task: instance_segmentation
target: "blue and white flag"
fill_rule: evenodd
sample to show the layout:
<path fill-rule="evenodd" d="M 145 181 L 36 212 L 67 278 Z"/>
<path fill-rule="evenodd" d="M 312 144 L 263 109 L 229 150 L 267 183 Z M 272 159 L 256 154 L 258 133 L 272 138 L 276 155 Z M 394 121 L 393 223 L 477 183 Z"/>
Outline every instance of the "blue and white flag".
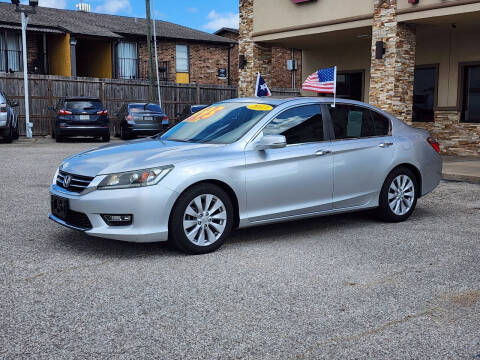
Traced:
<path fill-rule="evenodd" d="M 255 96 L 258 97 L 263 97 L 272 96 L 271 92 L 267 85 L 265 81 L 261 76 L 260 73 L 258 73 L 256 85 Z"/>

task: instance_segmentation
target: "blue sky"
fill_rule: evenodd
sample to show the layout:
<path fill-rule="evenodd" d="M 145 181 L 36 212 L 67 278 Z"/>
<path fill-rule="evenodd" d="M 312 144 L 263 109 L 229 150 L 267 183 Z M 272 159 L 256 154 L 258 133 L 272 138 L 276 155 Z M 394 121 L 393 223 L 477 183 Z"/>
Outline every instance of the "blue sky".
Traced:
<path fill-rule="evenodd" d="M 238 28 L 238 0 L 150 0 L 154 7 L 154 11 L 156 18 L 187 26 L 212 33 L 222 27 L 233 27 Z M 121 15 L 141 17 L 145 16 L 145 0 L 82 0 L 89 3 L 91 7 L 91 11 Z M 69 9 L 75 9 L 75 5 L 81 0 L 39 0 L 40 5 L 44 6 Z M 0 0 L 3 2 L 11 2 L 7 0 Z"/>

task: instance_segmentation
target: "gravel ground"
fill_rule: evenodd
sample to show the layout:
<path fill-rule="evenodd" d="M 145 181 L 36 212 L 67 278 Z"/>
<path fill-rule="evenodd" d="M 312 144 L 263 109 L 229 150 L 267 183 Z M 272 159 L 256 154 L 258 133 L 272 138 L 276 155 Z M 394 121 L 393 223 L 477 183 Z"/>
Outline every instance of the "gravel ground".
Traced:
<path fill-rule="evenodd" d="M 408 222 L 399 224 L 382 224 L 369 213 L 349 214 L 237 231 L 219 252 L 202 256 L 185 256 L 161 244 L 132 244 L 94 238 L 59 226 L 47 219 L 49 208 L 48 188 L 57 165 L 65 156 L 100 144 L 84 143 L 57 144 L 47 140 L 38 140 L 33 143 L 0 144 L 0 240 L 0 358 L 51 359 L 80 358 L 239 359 L 480 359 L 480 184 L 444 182 L 432 193 L 419 201 L 416 212 Z"/>

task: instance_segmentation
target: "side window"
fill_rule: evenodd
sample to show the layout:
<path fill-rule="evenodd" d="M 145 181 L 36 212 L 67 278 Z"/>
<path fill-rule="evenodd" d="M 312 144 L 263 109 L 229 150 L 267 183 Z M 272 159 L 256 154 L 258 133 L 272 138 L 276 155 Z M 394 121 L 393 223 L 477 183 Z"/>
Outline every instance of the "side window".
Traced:
<path fill-rule="evenodd" d="M 333 126 L 336 140 L 341 139 L 357 138 L 375 136 L 375 131 L 372 117 L 369 109 L 364 108 L 352 105 L 345 105 L 339 104 L 334 108 L 330 108 Z"/>
<path fill-rule="evenodd" d="M 390 120 L 385 117 L 382 115 L 374 111 L 371 111 L 373 118 L 375 131 L 375 135 L 378 136 L 385 136 L 389 134 L 390 128 Z"/>
<path fill-rule="evenodd" d="M 305 106 L 301 106 L 287 110 L 279 115 L 265 127 L 263 133 L 266 135 L 285 135 L 288 144 L 295 144 L 324 141 L 323 120 L 321 109 L 319 105 L 307 105 Z"/>

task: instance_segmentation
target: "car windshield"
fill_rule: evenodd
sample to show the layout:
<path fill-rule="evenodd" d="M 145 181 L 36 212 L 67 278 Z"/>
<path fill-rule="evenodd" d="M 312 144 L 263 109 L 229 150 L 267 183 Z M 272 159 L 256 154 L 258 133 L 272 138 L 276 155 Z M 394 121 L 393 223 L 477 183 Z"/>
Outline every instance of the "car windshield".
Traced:
<path fill-rule="evenodd" d="M 99 110 L 103 109 L 103 106 L 101 102 L 97 100 L 67 100 L 64 105 L 66 109 L 75 110 Z"/>
<path fill-rule="evenodd" d="M 171 129 L 160 138 L 163 140 L 200 143 L 217 143 L 226 144 L 235 142 L 239 139 L 274 108 L 272 105 L 250 103 L 219 103 L 208 107 L 194 114 Z"/>

